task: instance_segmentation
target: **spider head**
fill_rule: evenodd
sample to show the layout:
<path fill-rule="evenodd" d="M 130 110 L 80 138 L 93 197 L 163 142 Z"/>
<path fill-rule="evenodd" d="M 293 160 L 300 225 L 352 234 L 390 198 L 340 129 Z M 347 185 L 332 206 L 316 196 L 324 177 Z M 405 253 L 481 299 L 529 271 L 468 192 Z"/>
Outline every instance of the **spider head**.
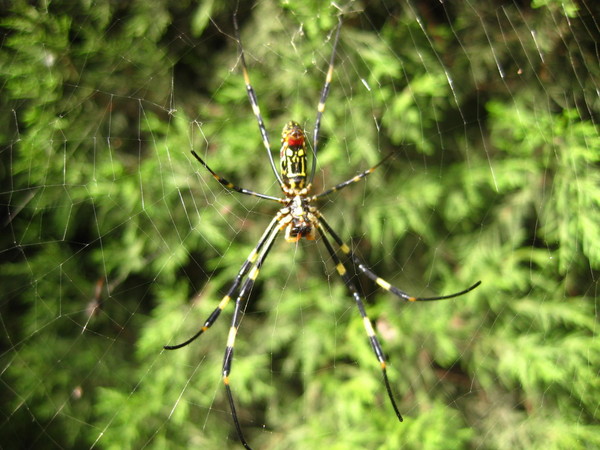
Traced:
<path fill-rule="evenodd" d="M 305 238 L 309 240 L 315 240 L 315 230 L 313 226 L 307 223 L 298 223 L 290 226 L 286 229 L 286 234 L 285 238 L 287 242 L 298 242 L 301 238 Z"/>
<path fill-rule="evenodd" d="M 297 242 L 302 238 L 309 240 L 314 240 L 316 236 L 316 226 L 317 222 L 314 213 L 315 209 L 309 205 L 309 201 L 301 195 L 295 195 L 285 209 L 286 211 L 286 216 L 282 222 L 287 225 L 285 235 L 286 242 Z"/>
<path fill-rule="evenodd" d="M 299 190 L 305 188 L 306 176 L 306 151 L 305 134 L 301 126 L 297 122 L 291 121 L 284 126 L 282 133 L 282 144 L 280 152 L 280 161 L 281 173 L 283 180 L 287 187 Z"/>

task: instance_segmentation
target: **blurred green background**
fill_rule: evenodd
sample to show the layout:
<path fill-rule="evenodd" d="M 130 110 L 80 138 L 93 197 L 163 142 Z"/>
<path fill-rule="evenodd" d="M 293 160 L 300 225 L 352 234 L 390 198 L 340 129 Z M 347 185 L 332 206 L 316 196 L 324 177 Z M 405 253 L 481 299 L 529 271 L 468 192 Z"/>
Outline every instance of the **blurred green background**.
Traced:
<path fill-rule="evenodd" d="M 317 1 L 198 2 L 184 1 L 30 1 L 2 2 L 0 51 L 1 221 L 1 395 L 0 440 L 2 448 L 239 448 L 219 374 L 233 304 L 207 335 L 184 349 L 166 353 L 161 346 L 181 342 L 194 333 L 215 307 L 277 208 L 271 203 L 227 192 L 189 154 L 193 148 L 219 173 L 241 186 L 279 196 L 245 92 L 231 20 L 236 10 L 251 76 L 277 157 L 281 128 L 288 120 L 299 120 L 311 134 L 339 8 L 345 11 L 333 84 L 323 121 L 317 190 L 350 178 L 390 153 L 396 155 L 367 179 L 321 202 L 325 217 L 379 275 L 416 296 L 440 295 L 463 289 L 479 279 L 483 285 L 466 296 L 444 302 L 405 304 L 356 274 L 389 361 L 389 376 L 405 422 L 396 420 L 359 315 L 321 242 L 276 243 L 262 270 L 238 334 L 231 381 L 245 435 L 254 448 L 290 449 L 507 448 L 597 448 L 600 444 L 600 341 L 598 337 L 598 280 L 600 265 L 600 181 L 598 7 L 593 1 L 394 2 L 385 0 L 330 3 Z"/>

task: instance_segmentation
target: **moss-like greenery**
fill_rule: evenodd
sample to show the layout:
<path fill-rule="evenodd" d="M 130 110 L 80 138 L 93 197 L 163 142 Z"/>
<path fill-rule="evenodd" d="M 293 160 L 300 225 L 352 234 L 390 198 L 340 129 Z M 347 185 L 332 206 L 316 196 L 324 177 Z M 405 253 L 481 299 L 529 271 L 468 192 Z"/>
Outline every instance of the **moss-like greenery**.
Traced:
<path fill-rule="evenodd" d="M 600 173 L 598 27 L 591 2 L 551 0 L 528 2 L 387 2 L 346 2 L 335 73 L 322 127 L 316 190 L 348 179 L 390 154 L 395 155 L 367 179 L 321 202 L 324 216 L 379 275 L 414 295 L 428 296 L 461 290 L 481 278 L 482 286 L 462 298 L 441 302 L 407 304 L 382 291 L 358 274 L 369 312 L 389 358 L 389 377 L 406 421 L 396 421 L 359 314 L 320 242 L 276 243 L 254 289 L 238 335 L 231 382 L 246 437 L 255 448 L 397 449 L 402 448 L 591 448 L 600 446 L 600 340 L 598 336 L 598 280 L 600 265 Z M 31 2 L 16 0 L 2 12 L 0 54 L 2 257 L 0 269 L 2 416 L 0 439 L 3 448 L 238 448 L 220 375 L 232 304 L 207 335 L 185 349 L 166 353 L 161 346 L 180 342 L 194 333 L 213 310 L 277 208 L 272 203 L 227 192 L 189 155 L 192 148 L 229 181 L 257 191 L 279 196 L 246 94 L 232 22 L 236 2 L 112 1 Z M 265 0 L 238 6 L 238 20 L 251 76 L 277 157 L 280 130 L 289 119 L 301 122 L 311 134 L 339 10 L 318 0 Z"/>

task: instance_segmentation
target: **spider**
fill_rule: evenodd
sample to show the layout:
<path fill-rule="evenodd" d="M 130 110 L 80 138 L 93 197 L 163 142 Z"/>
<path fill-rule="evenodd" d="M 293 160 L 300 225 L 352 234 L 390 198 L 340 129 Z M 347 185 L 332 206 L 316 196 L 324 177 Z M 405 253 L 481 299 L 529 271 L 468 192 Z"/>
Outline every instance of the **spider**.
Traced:
<path fill-rule="evenodd" d="M 312 160 L 310 170 L 307 174 L 307 152 L 306 133 L 296 121 L 290 121 L 283 127 L 280 154 L 280 173 L 276 168 L 271 152 L 269 138 L 260 111 L 255 92 L 250 82 L 236 17 L 234 16 L 234 26 L 242 70 L 248 96 L 272 169 L 284 196 L 280 198 L 259 193 L 237 186 L 214 172 L 202 158 L 192 149 L 192 154 L 219 183 L 229 190 L 275 202 L 282 205 L 243 264 L 226 294 L 195 335 L 180 344 L 164 346 L 165 350 L 175 350 L 190 344 L 212 326 L 233 297 L 237 294 L 223 361 L 222 376 L 233 420 L 239 439 L 245 448 L 251 448 L 245 438 L 238 418 L 230 384 L 230 377 L 236 337 L 243 314 L 245 304 L 276 237 L 284 230 L 285 241 L 293 243 L 302 239 L 315 240 L 318 236 L 325 246 L 335 265 L 336 270 L 353 297 L 360 314 L 373 351 L 379 363 L 388 397 L 399 421 L 403 421 L 393 394 L 387 374 L 386 359 L 371 322 L 367 315 L 362 297 L 339 256 L 338 252 L 380 287 L 403 300 L 411 302 L 449 299 L 463 295 L 480 285 L 480 280 L 466 289 L 449 295 L 430 297 L 415 297 L 399 289 L 378 276 L 353 252 L 328 223 L 314 204 L 319 200 L 368 176 L 390 156 L 384 158 L 378 164 L 346 181 L 315 195 L 310 194 L 316 166 L 319 132 L 321 120 L 332 81 L 335 57 L 342 21 L 339 16 L 325 82 L 318 105 L 312 144 Z M 336 243 L 337 251 L 332 244 L 330 238 Z"/>

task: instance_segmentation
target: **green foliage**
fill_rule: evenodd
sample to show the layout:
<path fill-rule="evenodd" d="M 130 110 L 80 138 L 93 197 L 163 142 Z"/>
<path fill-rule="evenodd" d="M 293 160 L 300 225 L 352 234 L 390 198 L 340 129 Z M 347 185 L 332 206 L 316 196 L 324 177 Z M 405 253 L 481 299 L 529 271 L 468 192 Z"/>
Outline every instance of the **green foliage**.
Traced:
<path fill-rule="evenodd" d="M 345 12 L 333 84 L 323 120 L 316 191 L 352 177 L 389 154 L 395 155 L 367 179 L 332 196 L 320 206 L 326 218 L 379 275 L 410 293 L 424 296 L 458 291 L 481 278 L 480 288 L 454 301 L 405 304 L 357 276 L 366 297 L 367 309 L 389 358 L 389 377 L 406 421 L 396 422 L 360 317 L 321 242 L 276 243 L 262 269 L 237 337 L 231 382 L 245 433 L 255 448 L 592 448 L 600 446 L 599 412 L 598 272 L 600 268 L 600 160 L 598 69 L 594 32 L 598 31 L 587 4 L 547 0 L 528 5 L 454 2 L 431 9 L 428 2 L 348 2 L 341 5 Z M 35 4 L 19 0 L 3 15 L 0 60 L 3 219 L 1 281 L 3 419 L 0 442 L 15 442 L 14 448 L 238 448 L 220 375 L 232 304 L 204 337 L 185 349 L 167 353 L 161 347 L 190 337 L 212 312 L 275 211 L 274 204 L 229 193 L 188 154 L 193 148 L 219 173 L 241 186 L 279 196 L 246 94 L 231 20 L 234 11 L 223 2 L 114 2 L 102 0 Z M 289 120 L 298 120 L 311 132 L 329 58 L 338 9 L 326 2 L 265 0 L 239 6 L 238 19 L 250 72 L 276 157 L 280 129 Z"/>

